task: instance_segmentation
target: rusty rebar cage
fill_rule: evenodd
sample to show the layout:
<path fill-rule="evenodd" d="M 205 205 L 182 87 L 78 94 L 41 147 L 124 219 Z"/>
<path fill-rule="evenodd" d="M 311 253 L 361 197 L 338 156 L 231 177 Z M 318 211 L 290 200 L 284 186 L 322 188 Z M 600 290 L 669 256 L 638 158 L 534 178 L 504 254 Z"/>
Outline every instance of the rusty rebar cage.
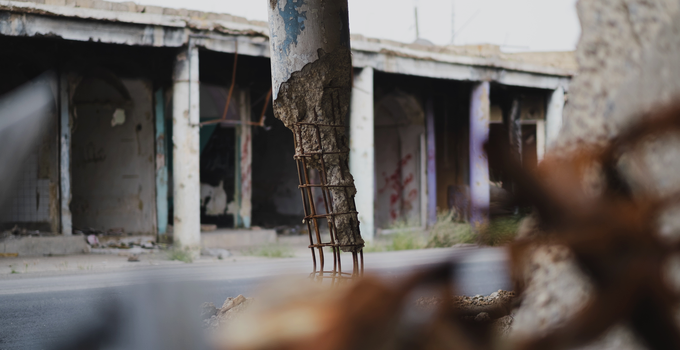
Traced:
<path fill-rule="evenodd" d="M 357 215 L 356 207 L 353 201 L 348 206 L 351 210 L 344 212 L 334 212 L 330 188 L 342 188 L 346 194 L 351 185 L 329 185 L 325 156 L 340 154 L 349 154 L 349 148 L 331 151 L 324 150 L 321 129 L 326 128 L 325 135 L 333 135 L 337 140 L 338 134 L 337 129 L 346 127 L 342 125 L 318 123 L 298 122 L 293 125 L 296 152 L 294 157 L 296 161 L 304 212 L 304 218 L 303 223 L 307 225 L 313 262 L 313 271 L 310 276 L 317 279 L 331 278 L 333 282 L 338 279 L 344 279 L 362 276 L 364 270 L 363 245 L 343 245 L 339 243 L 337 232 L 336 217 L 343 215 Z M 352 251 L 352 267 L 351 272 L 343 271 L 341 258 L 342 248 L 348 248 L 355 247 L 359 248 Z M 311 147 L 305 148 L 302 136 L 308 128 L 311 128 L 315 137 Z M 324 248 L 329 248 L 333 258 L 333 270 L 326 269 L 326 265 Z M 309 168 L 312 158 L 318 159 L 319 169 Z M 328 239 L 324 241 L 322 231 L 328 230 Z M 347 195 L 346 198 L 354 198 Z M 317 209 L 320 204 L 321 210 Z"/>

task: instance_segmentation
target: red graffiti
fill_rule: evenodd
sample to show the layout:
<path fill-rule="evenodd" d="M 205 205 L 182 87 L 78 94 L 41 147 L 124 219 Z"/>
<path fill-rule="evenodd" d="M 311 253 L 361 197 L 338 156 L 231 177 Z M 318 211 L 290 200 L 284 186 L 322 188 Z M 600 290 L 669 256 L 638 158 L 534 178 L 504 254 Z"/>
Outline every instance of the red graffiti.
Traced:
<path fill-rule="evenodd" d="M 382 175 L 384 182 L 384 186 L 377 190 L 380 195 L 389 189 L 391 193 L 389 197 L 390 209 L 390 216 L 392 220 L 396 220 L 399 216 L 400 212 L 410 209 L 412 207 L 411 202 L 418 199 L 418 189 L 412 189 L 407 196 L 403 199 L 403 192 L 406 187 L 415 181 L 415 177 L 413 173 L 403 176 L 403 169 L 413 158 L 413 154 L 407 154 L 405 157 L 398 161 L 395 171 L 388 176 L 384 171 Z"/>

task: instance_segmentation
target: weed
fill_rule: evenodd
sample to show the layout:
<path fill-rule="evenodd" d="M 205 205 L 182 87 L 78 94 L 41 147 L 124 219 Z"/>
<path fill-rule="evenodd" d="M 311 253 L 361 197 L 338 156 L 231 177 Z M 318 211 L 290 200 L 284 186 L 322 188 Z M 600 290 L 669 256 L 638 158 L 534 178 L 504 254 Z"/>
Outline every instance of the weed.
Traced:
<path fill-rule="evenodd" d="M 170 260 L 174 260 L 181 261 L 187 263 L 191 263 L 193 262 L 193 258 L 191 253 L 188 249 L 174 248 L 169 250 L 169 256 L 168 256 Z"/>
<path fill-rule="evenodd" d="M 24 263 L 25 269 L 24 273 L 27 273 L 28 271 L 29 263 L 25 261 L 22 263 Z"/>
<path fill-rule="evenodd" d="M 391 244 L 386 247 L 388 251 L 395 251 L 408 250 L 421 249 L 425 247 L 425 243 L 422 237 L 416 232 L 410 231 L 412 232 L 398 232 L 393 235 L 392 239 Z"/>
<path fill-rule="evenodd" d="M 13 265 L 9 265 L 10 271 L 11 269 L 11 274 L 18 274 L 21 272 L 16 271 L 16 270 Z"/>
<path fill-rule="evenodd" d="M 68 268 L 68 261 L 64 261 L 58 264 L 55 264 L 55 267 L 60 271 L 67 270 Z"/>
<path fill-rule="evenodd" d="M 517 230 L 522 219 L 522 216 L 518 216 L 502 217 L 493 219 L 487 224 L 479 228 L 478 233 L 476 233 L 471 224 L 463 222 L 456 222 L 453 214 L 447 213 L 439 213 L 437 222 L 432 229 L 430 235 L 428 242 L 427 247 L 431 248 L 440 247 L 449 247 L 454 245 L 463 243 L 472 244 L 474 243 L 487 246 L 497 246 L 505 244 L 512 241 L 516 235 Z"/>
<path fill-rule="evenodd" d="M 84 265 L 78 264 L 77 266 L 79 270 L 89 270 L 93 269 L 93 265 Z"/>
<path fill-rule="evenodd" d="M 287 258 L 294 257 L 293 252 L 287 247 L 280 246 L 274 245 L 269 246 L 265 246 L 255 250 L 251 249 L 243 252 L 248 255 L 264 257 L 271 258 Z"/>
<path fill-rule="evenodd" d="M 457 222 L 454 212 L 440 212 L 437 216 L 437 220 L 430 233 L 427 245 L 428 248 L 450 247 L 456 244 L 465 243 L 475 243 L 476 237 L 469 223 L 461 222 Z"/>
<path fill-rule="evenodd" d="M 483 230 L 481 230 L 478 236 L 478 241 L 480 245 L 497 246 L 511 242 L 515 237 L 522 219 L 522 216 L 511 216 L 507 217 L 503 217 L 492 220 L 490 222 Z"/>

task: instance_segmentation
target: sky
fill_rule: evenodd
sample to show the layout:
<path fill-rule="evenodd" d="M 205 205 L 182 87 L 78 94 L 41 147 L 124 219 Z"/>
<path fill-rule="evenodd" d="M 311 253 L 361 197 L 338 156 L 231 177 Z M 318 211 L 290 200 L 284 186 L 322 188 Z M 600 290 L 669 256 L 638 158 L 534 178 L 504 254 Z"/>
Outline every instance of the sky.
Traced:
<path fill-rule="evenodd" d="M 350 18 L 350 31 L 355 34 L 404 42 L 413 42 L 416 38 L 415 9 L 418 8 L 418 26 L 420 37 L 439 45 L 452 44 L 461 45 L 486 43 L 500 45 L 502 50 L 510 52 L 523 51 L 563 51 L 574 50 L 580 34 L 580 26 L 575 8 L 576 0 L 349 0 Z M 227 13 L 249 19 L 266 21 L 268 0 L 137 0 L 139 4 L 188 9 L 211 12 Z M 112 0 L 119 2 L 130 0 Z"/>

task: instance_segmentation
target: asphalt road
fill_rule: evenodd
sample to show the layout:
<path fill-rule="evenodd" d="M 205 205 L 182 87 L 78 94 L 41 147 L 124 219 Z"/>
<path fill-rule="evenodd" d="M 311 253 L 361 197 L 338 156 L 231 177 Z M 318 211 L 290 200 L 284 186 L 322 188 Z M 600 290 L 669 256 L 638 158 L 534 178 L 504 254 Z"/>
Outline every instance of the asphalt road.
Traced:
<path fill-rule="evenodd" d="M 151 266 L 133 271 L 118 271 L 87 273 L 45 275 L 37 277 L 11 278 L 0 279 L 0 349 L 59 349 L 75 348 L 70 342 L 87 337 L 100 340 L 109 337 L 120 339 L 110 348 L 131 349 L 151 349 L 188 348 L 177 343 L 198 335 L 198 305 L 209 300 L 219 307 L 227 297 L 239 295 L 252 295 L 273 277 L 302 277 L 309 273 L 310 259 L 291 258 L 287 259 L 260 259 L 245 261 L 164 266 Z M 505 265 L 506 257 L 502 250 L 493 248 L 478 249 L 444 249 L 373 253 L 365 254 L 366 273 L 376 274 L 389 281 L 396 281 L 413 270 L 430 264 L 455 257 L 459 260 L 457 282 L 460 293 L 465 295 L 488 294 L 500 289 L 510 289 Z M 192 342 L 191 348 L 201 348 Z"/>

